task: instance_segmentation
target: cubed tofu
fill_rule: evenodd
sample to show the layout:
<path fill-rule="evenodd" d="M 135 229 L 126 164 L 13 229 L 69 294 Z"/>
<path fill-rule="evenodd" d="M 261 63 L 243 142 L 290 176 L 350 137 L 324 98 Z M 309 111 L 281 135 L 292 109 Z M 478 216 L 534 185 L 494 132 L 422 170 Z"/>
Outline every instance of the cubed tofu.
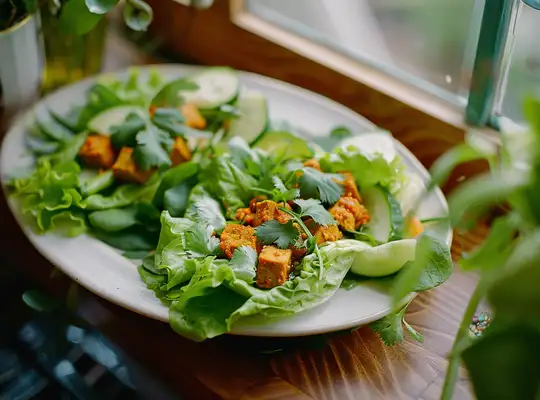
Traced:
<path fill-rule="evenodd" d="M 356 226 L 356 222 L 353 214 L 347 209 L 336 204 L 331 208 L 329 210 L 330 213 L 334 218 L 340 227 L 345 230 L 350 231 L 354 231 Z"/>
<path fill-rule="evenodd" d="M 112 167 L 115 161 L 115 153 L 109 136 L 101 135 L 90 135 L 80 149 L 78 154 L 87 166 L 97 168 L 108 169 Z"/>
<path fill-rule="evenodd" d="M 220 248 L 227 258 L 232 258 L 234 251 L 241 246 L 248 246 L 256 250 L 256 241 L 255 230 L 250 226 L 246 226 L 238 224 L 228 224 L 222 232 L 220 242 Z"/>
<path fill-rule="evenodd" d="M 279 207 L 285 207 L 290 208 L 289 206 L 282 203 L 277 203 L 273 201 L 269 200 L 265 200 L 255 204 L 255 216 L 253 225 L 256 226 L 262 225 L 264 223 L 271 220 L 276 220 L 282 224 L 288 222 L 292 217 L 288 214 L 283 211 L 279 210 Z"/>
<path fill-rule="evenodd" d="M 353 176 L 350 172 L 342 172 L 343 177 L 344 175 L 344 180 L 341 182 L 344 187 L 344 193 L 343 197 L 351 197 L 356 199 L 361 203 L 362 203 L 362 199 L 357 186 L 355 180 Z"/>
<path fill-rule="evenodd" d="M 368 223 L 370 220 L 370 216 L 365 206 L 361 204 L 356 198 L 352 197 L 341 197 L 335 205 L 330 209 L 330 213 L 333 214 L 332 209 L 335 207 L 340 207 L 345 209 L 353 215 L 354 219 L 354 226 L 356 230 L 361 226 Z"/>
<path fill-rule="evenodd" d="M 303 165 L 305 166 L 303 167 L 310 167 L 319 171 L 321 171 L 321 169 L 319 161 L 315 159 L 312 159 L 305 161 Z"/>
<path fill-rule="evenodd" d="M 333 225 L 323 226 L 316 224 L 312 219 L 308 219 L 305 223 L 307 227 L 316 239 L 317 244 L 322 244 L 326 242 L 333 242 L 339 240 L 343 238 L 343 234 L 339 229 L 338 225 Z"/>
<path fill-rule="evenodd" d="M 255 217 L 255 214 L 251 212 L 251 208 L 241 208 L 236 211 L 235 215 L 235 219 L 238 221 L 244 222 L 248 225 L 252 225 Z"/>
<path fill-rule="evenodd" d="M 175 137 L 173 147 L 171 153 L 171 161 L 174 166 L 191 160 L 191 153 L 184 139 L 180 137 Z"/>
<path fill-rule="evenodd" d="M 282 285 L 287 279 L 289 275 L 291 267 L 292 253 L 291 249 L 279 249 L 273 246 L 264 246 L 259 256 L 257 271 L 257 286 L 264 288 L 270 289 L 274 287 Z"/>
<path fill-rule="evenodd" d="M 143 171 L 139 169 L 132 156 L 133 149 L 128 147 L 123 147 L 120 152 L 117 159 L 112 168 L 115 178 L 125 181 L 130 182 L 141 183 L 145 183 L 150 177 L 153 174 L 154 170 Z"/>
<path fill-rule="evenodd" d="M 180 110 L 185 119 L 185 124 L 190 127 L 196 129 L 204 129 L 206 126 L 206 121 L 199 111 L 195 105 L 190 103 L 186 103 L 180 107 Z"/>

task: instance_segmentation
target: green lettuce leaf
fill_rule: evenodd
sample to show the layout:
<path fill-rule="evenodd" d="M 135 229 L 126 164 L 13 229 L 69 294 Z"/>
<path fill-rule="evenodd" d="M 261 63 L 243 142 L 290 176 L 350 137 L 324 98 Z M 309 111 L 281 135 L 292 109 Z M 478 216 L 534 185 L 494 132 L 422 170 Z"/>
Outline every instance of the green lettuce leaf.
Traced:
<path fill-rule="evenodd" d="M 229 218 L 234 219 L 234 215 L 237 209 L 246 206 L 253 196 L 252 188 L 257 186 L 257 180 L 235 164 L 230 157 L 222 156 L 214 159 L 202 170 L 199 177 L 199 181 L 204 183 L 206 190 L 216 198 L 221 199 L 226 210 Z"/>
<path fill-rule="evenodd" d="M 149 200 L 153 198 L 157 188 L 160 183 L 159 179 L 151 179 L 145 185 L 131 184 L 120 185 L 111 195 L 107 196 L 99 194 L 91 195 L 85 199 L 87 210 L 104 210 L 114 208 L 119 208 L 128 206 L 138 201 Z"/>
<path fill-rule="evenodd" d="M 339 172 L 348 171 L 352 173 L 357 184 L 362 188 L 374 186 L 378 184 L 389 190 L 394 195 L 406 181 L 405 167 L 400 158 L 396 157 L 393 161 L 389 162 L 381 155 L 374 155 L 369 157 L 351 148 L 349 152 L 339 148 L 335 153 L 326 155 L 321 161 L 321 166 L 323 170 L 336 173 Z"/>
<path fill-rule="evenodd" d="M 47 159 L 40 159 L 38 163 L 36 169 L 30 176 L 13 180 L 10 185 L 14 190 L 14 196 L 20 199 L 20 205 L 22 213 L 33 221 L 35 230 L 40 234 L 56 228 L 60 233 L 72 236 L 78 235 L 86 230 L 86 218 L 83 210 L 85 206 L 82 196 L 78 190 L 78 180 L 80 168 L 76 162 L 72 161 L 54 165 Z"/>

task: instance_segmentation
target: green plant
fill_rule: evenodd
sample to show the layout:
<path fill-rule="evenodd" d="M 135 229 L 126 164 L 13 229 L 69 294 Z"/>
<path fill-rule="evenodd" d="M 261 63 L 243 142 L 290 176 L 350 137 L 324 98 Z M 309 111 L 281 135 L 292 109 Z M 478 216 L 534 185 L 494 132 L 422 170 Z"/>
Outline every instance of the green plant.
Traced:
<path fill-rule="evenodd" d="M 118 5 L 119 0 L 0 0 L 0 31 L 7 29 L 23 19 L 28 15 L 37 11 L 39 7 L 48 7 L 53 14 L 59 14 L 60 21 L 60 25 L 65 32 L 73 33 L 81 35 L 90 31 L 109 12 Z M 132 29 L 138 31 L 145 31 L 153 19 L 153 15 L 151 7 L 144 0 L 125 0 L 123 7 L 123 15 L 126 25 Z"/>
<path fill-rule="evenodd" d="M 464 143 L 445 154 L 435 163 L 431 171 L 434 181 L 431 187 L 443 183 L 457 164 L 477 159 L 486 159 L 490 164 L 490 172 L 469 179 L 459 186 L 449 198 L 450 220 L 453 226 L 462 229 L 470 229 L 478 223 L 491 206 L 505 202 L 510 204 L 511 210 L 506 214 L 495 219 L 490 232 L 482 244 L 459 262 L 461 269 L 479 274 L 479 280 L 464 314 L 449 356 L 449 364 L 441 399 L 451 399 L 456 381 L 460 362 L 464 363 L 469 373 L 477 399 L 537 399 L 540 395 L 540 168 L 540 100 L 528 99 L 525 103 L 524 112 L 530 128 L 503 132 L 501 150 L 479 133 L 470 133 Z M 482 336 L 476 337 L 469 332 L 469 325 L 480 302 L 486 299 L 493 312 L 492 323 Z"/>

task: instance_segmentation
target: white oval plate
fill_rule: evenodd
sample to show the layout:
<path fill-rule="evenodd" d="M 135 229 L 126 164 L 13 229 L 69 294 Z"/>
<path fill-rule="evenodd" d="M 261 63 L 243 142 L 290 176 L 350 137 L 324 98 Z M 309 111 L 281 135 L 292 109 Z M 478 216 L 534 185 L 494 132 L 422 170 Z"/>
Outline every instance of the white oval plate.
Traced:
<path fill-rule="evenodd" d="M 168 321 L 168 310 L 141 281 L 133 262 L 121 256 L 118 251 L 87 235 L 71 238 L 65 238 L 54 234 L 36 235 L 22 221 L 15 211 L 14 202 L 10 200 L 10 207 L 27 236 L 40 253 L 76 281 L 96 294 L 128 309 L 157 320 Z M 241 335 L 264 336 L 301 336 L 341 330 L 363 325 L 383 317 L 391 311 L 391 299 L 383 288 L 378 288 L 375 282 L 367 282 L 349 291 L 341 289 L 325 304 L 290 317 L 277 320 L 254 320 L 234 327 L 232 333 Z M 339 125 L 348 127 L 353 133 L 372 132 L 378 129 L 367 120 L 343 106 L 324 97 L 292 85 L 251 73 L 239 72 L 242 82 L 247 88 L 261 92 L 268 98 L 270 120 L 287 121 L 293 126 L 317 136 L 327 135 L 332 128 Z M 32 160 L 24 146 L 26 123 L 33 115 L 29 112 L 17 120 L 6 135 L 0 154 L 0 169 L 3 180 L 16 169 L 23 168 Z M 89 78 L 51 94 L 38 103 L 33 111 L 39 116 L 46 118 L 48 109 L 61 113 L 66 111 L 74 104 L 82 104 L 84 91 L 94 82 L 94 78 Z M 443 216 L 447 211 L 447 204 L 442 193 L 437 189 L 422 203 L 420 218 Z M 396 148 L 409 170 L 417 173 L 426 181 L 429 177 L 428 172 L 414 156 L 399 142 L 395 141 Z M 179 65 L 151 66 L 170 78 L 195 72 L 202 67 Z M 452 230 L 437 223 L 430 233 L 450 245 Z M 141 67 L 141 76 L 145 75 L 150 67 Z M 125 77 L 126 70 L 118 73 Z"/>

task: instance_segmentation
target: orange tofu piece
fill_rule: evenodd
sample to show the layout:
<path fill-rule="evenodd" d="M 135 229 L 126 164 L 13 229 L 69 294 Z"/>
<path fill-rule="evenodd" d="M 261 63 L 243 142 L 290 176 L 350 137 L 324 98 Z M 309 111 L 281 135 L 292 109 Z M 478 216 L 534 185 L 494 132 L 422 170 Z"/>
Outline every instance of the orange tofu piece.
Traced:
<path fill-rule="evenodd" d="M 256 241 L 255 230 L 250 226 L 246 226 L 238 224 L 228 224 L 222 232 L 220 240 L 220 248 L 227 258 L 232 258 L 234 251 L 241 246 L 248 246 L 256 250 Z"/>
<path fill-rule="evenodd" d="M 150 177 L 153 174 L 154 170 L 143 171 L 139 169 L 134 160 L 132 156 L 133 149 L 128 147 L 123 147 L 120 152 L 116 161 L 112 167 L 115 178 L 125 181 L 132 182 L 141 183 L 145 183 Z"/>
<path fill-rule="evenodd" d="M 341 197 L 338 201 L 329 211 L 343 228 L 347 230 L 354 230 L 367 223 L 370 221 L 370 216 L 366 208 L 354 197 Z M 344 211 L 346 211 L 352 215 L 352 218 Z"/>
<path fill-rule="evenodd" d="M 409 236 L 409 237 L 413 238 L 419 235 L 424 232 L 424 227 L 422 223 L 418 218 L 414 217 L 409 220 L 409 223 L 407 227 L 407 232 Z"/>
<path fill-rule="evenodd" d="M 174 142 L 171 153 L 171 160 L 173 165 L 177 165 L 191 160 L 191 153 L 184 139 L 180 137 L 175 137 Z"/>
<path fill-rule="evenodd" d="M 271 288 L 282 285 L 287 279 L 291 269 L 292 251 L 289 249 L 279 249 L 273 246 L 264 246 L 259 256 L 257 271 L 257 286 L 270 289 Z"/>
<path fill-rule="evenodd" d="M 248 225 L 252 225 L 255 217 L 255 214 L 251 212 L 251 208 L 241 208 L 236 211 L 235 215 L 235 219 L 238 221 L 244 222 Z"/>
<path fill-rule="evenodd" d="M 206 126 L 206 121 L 199 111 L 195 105 L 190 103 L 187 103 L 180 106 L 180 110 L 185 119 L 185 124 L 190 127 L 196 129 L 204 129 Z"/>
<path fill-rule="evenodd" d="M 305 223 L 307 227 L 316 239 L 317 244 L 322 244 L 326 242 L 331 242 L 339 240 L 343 238 L 343 233 L 339 230 L 338 225 L 333 225 L 323 226 L 316 224 L 312 219 L 308 219 Z"/>
<path fill-rule="evenodd" d="M 361 203 L 362 203 L 362 199 L 357 186 L 355 180 L 353 176 L 350 172 L 339 172 L 343 175 L 344 175 L 344 179 L 341 183 L 344 187 L 344 193 L 343 197 L 351 197 L 356 199 Z"/>
<path fill-rule="evenodd" d="M 305 161 L 303 165 L 305 166 L 303 167 L 310 167 L 319 171 L 321 171 L 321 169 L 319 161 L 315 159 L 312 159 Z"/>
<path fill-rule="evenodd" d="M 101 135 L 89 135 L 85 142 L 79 151 L 78 155 L 81 157 L 85 164 L 91 167 L 107 169 L 111 168 L 115 161 L 115 153 L 109 136 Z"/>
<path fill-rule="evenodd" d="M 254 226 L 258 226 L 268 221 L 272 220 L 276 220 L 281 223 L 285 223 L 291 219 L 292 217 L 283 211 L 279 210 L 279 207 L 284 207 L 291 208 L 288 204 L 286 205 L 269 200 L 265 200 L 255 204 L 255 216 L 253 224 Z"/>

